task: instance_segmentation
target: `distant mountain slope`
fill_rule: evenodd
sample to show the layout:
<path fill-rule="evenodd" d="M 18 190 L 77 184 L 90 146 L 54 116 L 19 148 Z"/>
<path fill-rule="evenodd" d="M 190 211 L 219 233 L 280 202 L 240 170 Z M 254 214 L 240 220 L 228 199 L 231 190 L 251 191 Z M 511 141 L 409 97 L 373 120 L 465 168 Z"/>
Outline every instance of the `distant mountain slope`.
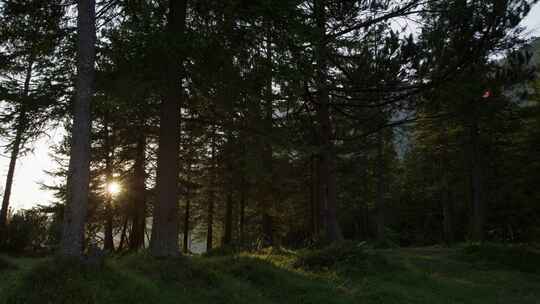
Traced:
<path fill-rule="evenodd" d="M 533 55 L 533 61 L 535 65 L 540 66 L 540 38 L 535 38 L 530 44 L 530 50 Z"/>

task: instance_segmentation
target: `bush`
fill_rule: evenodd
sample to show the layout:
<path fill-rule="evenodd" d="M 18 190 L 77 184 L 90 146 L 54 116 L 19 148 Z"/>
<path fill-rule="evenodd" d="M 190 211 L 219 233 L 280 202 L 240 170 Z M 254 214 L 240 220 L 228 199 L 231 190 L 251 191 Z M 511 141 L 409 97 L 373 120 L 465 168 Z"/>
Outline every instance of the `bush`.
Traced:
<path fill-rule="evenodd" d="M 317 249 L 306 251 L 302 254 L 300 256 L 294 266 L 309 269 L 320 269 L 332 267 L 342 263 L 349 264 L 358 264 L 358 262 L 365 260 L 367 256 L 364 243 L 357 243 L 350 241 L 343 241 L 321 249 Z"/>
<path fill-rule="evenodd" d="M 399 247 L 400 239 L 400 234 L 393 230 L 393 229 L 386 227 L 385 230 L 385 236 L 383 240 L 378 240 L 374 243 L 374 247 L 377 248 L 385 249 L 392 248 L 397 248 Z"/>
<path fill-rule="evenodd" d="M 242 251 L 237 247 L 232 245 L 228 245 L 226 246 L 221 246 L 217 248 L 215 248 L 205 253 L 204 252 L 204 256 L 209 257 L 213 257 L 228 256 L 237 254 Z"/>
<path fill-rule="evenodd" d="M 17 254 L 28 253 L 35 253 L 43 250 L 47 244 L 47 241 L 49 237 L 49 224 L 48 217 L 37 209 L 32 209 L 28 210 L 21 210 L 14 214 L 9 220 L 7 227 L 5 231 L 6 239 L 3 241 L 2 246 L 6 251 Z"/>

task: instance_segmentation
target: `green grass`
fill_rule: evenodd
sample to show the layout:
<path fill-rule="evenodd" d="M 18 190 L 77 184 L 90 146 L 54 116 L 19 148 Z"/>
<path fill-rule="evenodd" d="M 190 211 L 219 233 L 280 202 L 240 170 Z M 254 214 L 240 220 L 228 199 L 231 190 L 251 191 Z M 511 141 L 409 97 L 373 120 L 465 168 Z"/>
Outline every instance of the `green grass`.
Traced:
<path fill-rule="evenodd" d="M 477 267 L 485 269 L 495 269 L 517 270 L 523 272 L 540 274 L 540 252 L 539 250 L 522 245 L 504 245 L 489 243 L 480 245 L 472 243 L 465 246 L 459 251 L 456 257 L 461 260 L 471 262 Z"/>
<path fill-rule="evenodd" d="M 345 243 L 318 250 L 293 251 L 272 249 L 250 254 L 246 253 L 200 257 L 187 257 L 171 260 L 156 260 L 143 253 L 119 258 L 109 258 L 103 270 L 90 269 L 77 263 L 60 262 L 51 258 L 43 260 L 19 259 L 0 257 L 0 303 L 183 303 L 287 303 L 485 303 L 540 303 L 540 275 L 537 270 L 531 271 L 525 265 L 536 266 L 540 259 L 535 251 L 530 251 L 523 247 L 507 247 L 495 245 L 472 245 L 451 249 L 433 247 L 429 248 L 376 250 L 352 243 Z M 517 256 L 529 260 L 512 264 Z"/>
<path fill-rule="evenodd" d="M 42 262 L 42 259 L 17 258 L 13 258 L 6 256 L 0 255 L 0 303 L 3 303 L 5 295 L 10 291 L 17 288 L 17 285 L 21 280 L 24 274 L 32 271 L 35 265 Z"/>

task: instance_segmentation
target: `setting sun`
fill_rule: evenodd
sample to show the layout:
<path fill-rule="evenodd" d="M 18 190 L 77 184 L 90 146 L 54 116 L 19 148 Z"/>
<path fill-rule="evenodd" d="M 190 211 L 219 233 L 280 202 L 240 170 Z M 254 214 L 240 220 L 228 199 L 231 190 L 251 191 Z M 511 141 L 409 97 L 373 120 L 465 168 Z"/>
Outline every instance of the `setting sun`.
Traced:
<path fill-rule="evenodd" d="M 107 185 L 107 192 L 112 195 L 116 195 L 120 193 L 122 191 L 121 186 L 118 182 L 112 182 Z"/>

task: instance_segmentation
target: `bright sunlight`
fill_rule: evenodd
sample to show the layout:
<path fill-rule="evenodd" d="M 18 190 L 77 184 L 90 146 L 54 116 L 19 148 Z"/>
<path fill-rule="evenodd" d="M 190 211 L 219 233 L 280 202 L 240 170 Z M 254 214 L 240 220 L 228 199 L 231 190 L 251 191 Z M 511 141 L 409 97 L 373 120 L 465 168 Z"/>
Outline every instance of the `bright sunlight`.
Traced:
<path fill-rule="evenodd" d="M 111 182 L 107 185 L 107 192 L 112 195 L 116 195 L 120 193 L 122 190 L 121 185 L 117 182 L 113 182 L 115 181 Z"/>

